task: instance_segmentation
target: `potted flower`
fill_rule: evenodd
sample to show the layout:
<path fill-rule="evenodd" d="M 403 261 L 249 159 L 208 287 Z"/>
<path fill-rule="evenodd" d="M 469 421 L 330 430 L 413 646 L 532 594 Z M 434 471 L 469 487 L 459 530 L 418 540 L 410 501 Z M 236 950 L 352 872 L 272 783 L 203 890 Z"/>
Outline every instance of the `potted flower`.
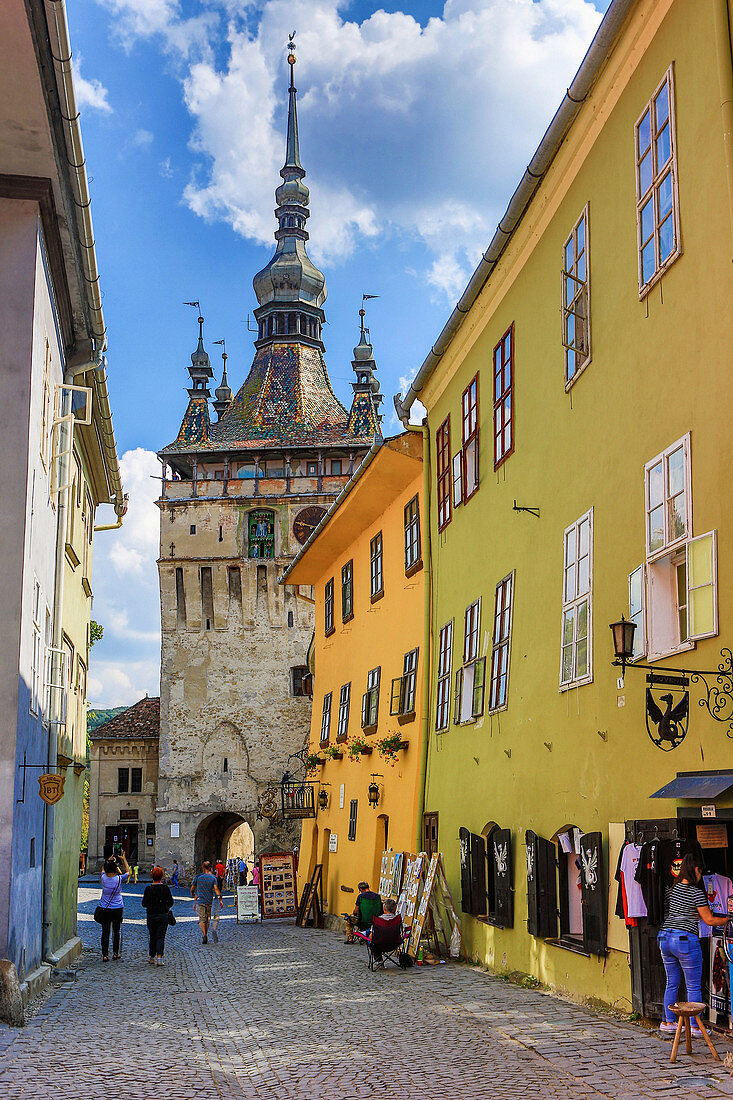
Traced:
<path fill-rule="evenodd" d="M 338 745 L 327 745 L 324 751 L 326 758 L 332 760 L 339 760 L 343 759 L 343 753 Z"/>
<path fill-rule="evenodd" d="M 305 763 L 305 769 L 307 774 L 313 774 L 317 768 L 325 763 L 325 760 L 317 753 L 308 753 L 305 758 L 304 765 Z"/>
<path fill-rule="evenodd" d="M 352 762 L 358 760 L 361 755 L 371 755 L 373 750 L 366 742 L 363 737 L 357 737 L 348 744 L 348 754 L 349 758 Z"/>
<path fill-rule="evenodd" d="M 394 763 L 397 758 L 397 753 L 401 750 L 406 749 L 409 745 L 409 741 L 403 740 L 401 734 L 395 732 L 377 741 L 376 745 L 378 753 L 385 759 Z"/>

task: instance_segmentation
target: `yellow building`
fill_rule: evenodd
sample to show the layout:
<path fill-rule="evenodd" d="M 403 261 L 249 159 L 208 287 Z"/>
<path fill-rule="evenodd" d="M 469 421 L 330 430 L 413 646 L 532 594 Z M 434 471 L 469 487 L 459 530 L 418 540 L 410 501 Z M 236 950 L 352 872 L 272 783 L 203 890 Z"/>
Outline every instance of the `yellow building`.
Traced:
<path fill-rule="evenodd" d="M 386 440 L 379 439 L 282 578 L 290 585 L 315 586 L 314 686 L 310 754 L 325 762 L 314 767 L 325 804 L 314 821 L 304 821 L 299 862 L 300 889 L 321 862 L 325 905 L 332 915 L 353 909 L 357 883 L 364 878 L 377 888 L 381 856 L 386 849 L 414 852 L 420 830 L 424 729 L 422 700 L 424 635 L 424 558 L 422 433 L 420 428 Z M 378 787 L 377 805 L 369 805 L 369 785 Z"/>
<path fill-rule="evenodd" d="M 721 647 L 733 645 L 733 583 L 727 569 L 733 533 L 729 494 L 733 456 L 728 409 L 733 331 L 733 81 L 727 0 L 614 0 L 468 288 L 400 406 L 404 419 L 417 396 L 429 410 L 433 545 L 429 740 L 425 801 L 454 888 L 460 885 L 469 953 L 496 971 L 527 973 L 578 998 L 591 997 L 631 1007 L 659 1016 L 663 983 L 652 914 L 630 929 L 616 915 L 616 867 L 622 842 L 666 841 L 660 859 L 700 839 L 707 868 L 733 879 L 733 756 L 729 726 L 708 713 L 703 682 L 689 684 L 689 731 L 684 713 L 684 684 L 652 685 L 649 715 L 645 668 L 614 668 L 610 625 L 624 614 L 636 623 L 636 658 L 664 675 L 671 668 L 717 670 Z M 731 716 L 729 695 L 718 718 Z M 703 826 L 714 813 L 718 830 Z"/>

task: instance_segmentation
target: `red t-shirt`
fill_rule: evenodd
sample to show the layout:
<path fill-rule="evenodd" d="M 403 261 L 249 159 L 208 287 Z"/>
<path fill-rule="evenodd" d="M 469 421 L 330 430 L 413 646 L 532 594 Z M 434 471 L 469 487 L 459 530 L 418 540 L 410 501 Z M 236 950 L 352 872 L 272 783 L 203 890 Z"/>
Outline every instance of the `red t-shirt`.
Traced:
<path fill-rule="evenodd" d="M 220 862 L 216 864 L 215 869 L 216 873 L 219 877 L 223 877 L 225 873 L 225 866 Z"/>

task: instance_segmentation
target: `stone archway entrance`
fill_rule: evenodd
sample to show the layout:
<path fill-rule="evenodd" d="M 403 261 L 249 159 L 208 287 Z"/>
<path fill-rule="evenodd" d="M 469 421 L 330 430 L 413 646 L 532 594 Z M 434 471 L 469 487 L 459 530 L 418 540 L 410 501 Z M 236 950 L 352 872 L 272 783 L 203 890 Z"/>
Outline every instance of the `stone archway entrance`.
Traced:
<path fill-rule="evenodd" d="M 204 860 L 216 861 L 220 859 L 225 862 L 228 855 L 246 857 L 248 848 L 250 855 L 254 849 L 254 840 L 251 827 L 242 815 L 232 812 L 218 812 L 210 815 L 202 820 L 196 830 L 194 848 L 195 867 L 199 868 Z"/>

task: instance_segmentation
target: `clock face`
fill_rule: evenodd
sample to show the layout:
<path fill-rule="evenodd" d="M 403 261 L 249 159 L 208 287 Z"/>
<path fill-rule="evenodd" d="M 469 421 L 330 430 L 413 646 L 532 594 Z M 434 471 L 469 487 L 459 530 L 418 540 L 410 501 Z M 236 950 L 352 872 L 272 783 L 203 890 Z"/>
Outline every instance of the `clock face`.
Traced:
<path fill-rule="evenodd" d="M 305 543 L 326 512 L 325 508 L 318 506 L 310 506 L 301 510 L 297 515 L 293 524 L 293 532 L 296 538 L 301 545 Z"/>

